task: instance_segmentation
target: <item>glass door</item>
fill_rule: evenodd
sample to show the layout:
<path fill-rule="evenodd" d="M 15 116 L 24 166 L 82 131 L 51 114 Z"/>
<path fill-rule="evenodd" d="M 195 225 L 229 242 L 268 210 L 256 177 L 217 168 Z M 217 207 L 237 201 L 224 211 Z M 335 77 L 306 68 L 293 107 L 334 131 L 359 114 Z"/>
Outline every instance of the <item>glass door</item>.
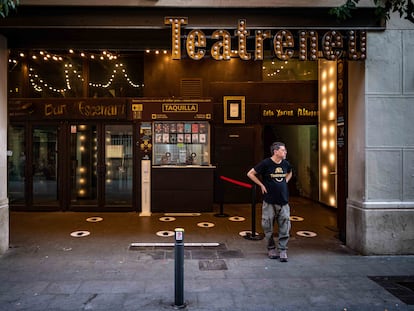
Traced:
<path fill-rule="evenodd" d="M 58 197 L 58 185 L 57 181 L 58 171 L 58 163 L 57 152 L 58 148 L 57 139 L 57 126 L 40 125 L 38 126 L 33 126 L 32 133 L 32 178 L 33 182 L 32 184 L 33 204 L 56 204 Z"/>
<path fill-rule="evenodd" d="M 97 125 L 82 124 L 80 125 L 70 125 L 70 172 L 71 192 L 70 196 L 72 205 L 98 205 L 98 148 Z"/>
<path fill-rule="evenodd" d="M 132 187 L 133 173 L 132 142 L 133 142 L 132 125 L 77 124 L 70 124 L 70 179 L 71 185 L 70 198 L 72 207 L 80 206 L 91 207 L 102 210 L 108 207 L 127 207 L 132 208 Z"/>
<path fill-rule="evenodd" d="M 133 137 L 131 125 L 105 125 L 105 201 L 106 205 L 132 205 L 132 191 L 133 169 L 132 147 Z"/>
<path fill-rule="evenodd" d="M 24 204 L 26 199 L 25 189 L 26 175 L 26 151 L 25 128 L 23 125 L 15 125 L 9 127 L 8 134 L 8 162 L 7 160 L 8 168 L 8 196 L 11 204 L 16 204 L 14 203 Z"/>

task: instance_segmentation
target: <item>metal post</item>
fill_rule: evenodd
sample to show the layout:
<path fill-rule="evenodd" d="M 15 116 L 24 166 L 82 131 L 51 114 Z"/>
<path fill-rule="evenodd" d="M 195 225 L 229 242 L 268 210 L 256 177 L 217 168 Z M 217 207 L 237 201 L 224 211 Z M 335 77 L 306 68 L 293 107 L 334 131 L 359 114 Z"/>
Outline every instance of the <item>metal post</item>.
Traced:
<path fill-rule="evenodd" d="M 220 208 L 220 213 L 217 213 L 213 215 L 216 217 L 229 217 L 229 215 L 225 213 L 224 212 L 224 183 L 222 179 L 221 178 L 217 178 L 217 183 L 219 190 Z"/>
<path fill-rule="evenodd" d="M 256 184 L 254 184 L 252 188 L 252 201 L 251 205 L 252 223 L 252 238 L 255 239 L 256 235 Z"/>
<path fill-rule="evenodd" d="M 174 309 L 182 309 L 186 307 L 186 305 L 184 302 L 184 228 L 176 228 L 175 231 L 175 296 Z"/>
<path fill-rule="evenodd" d="M 252 195 L 251 210 L 252 226 L 251 224 L 252 229 L 250 235 L 249 233 L 244 236 L 245 239 L 254 240 L 261 240 L 265 237 L 264 236 L 263 234 L 256 234 L 256 185 L 253 185 L 252 188 Z"/>

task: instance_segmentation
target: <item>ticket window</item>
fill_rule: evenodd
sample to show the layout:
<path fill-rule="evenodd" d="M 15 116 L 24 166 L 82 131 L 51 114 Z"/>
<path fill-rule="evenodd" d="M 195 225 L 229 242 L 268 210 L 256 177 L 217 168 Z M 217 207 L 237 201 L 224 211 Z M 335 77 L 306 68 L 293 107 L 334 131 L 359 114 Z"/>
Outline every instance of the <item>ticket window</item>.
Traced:
<path fill-rule="evenodd" d="M 153 138 L 154 142 L 153 153 L 153 165 L 199 165 L 203 166 L 210 165 L 210 124 L 205 121 L 174 122 L 168 121 L 162 122 L 153 122 Z"/>

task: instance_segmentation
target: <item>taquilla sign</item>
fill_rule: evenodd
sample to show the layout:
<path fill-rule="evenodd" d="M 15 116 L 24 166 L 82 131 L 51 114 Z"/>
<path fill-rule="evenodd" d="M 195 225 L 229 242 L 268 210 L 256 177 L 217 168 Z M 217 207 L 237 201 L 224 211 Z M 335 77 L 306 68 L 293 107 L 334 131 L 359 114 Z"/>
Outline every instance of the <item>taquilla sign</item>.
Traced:
<path fill-rule="evenodd" d="M 207 33 L 200 29 L 184 30 L 188 22 L 188 17 L 164 17 L 164 25 L 171 25 L 172 41 L 172 59 L 179 61 L 182 57 L 182 50 L 184 50 L 189 58 L 196 60 L 202 59 L 207 55 L 218 61 L 227 60 L 237 57 L 243 60 L 264 60 L 264 46 L 270 41 L 273 51 L 273 56 L 280 60 L 285 61 L 295 57 L 302 61 L 310 60 L 314 61 L 320 58 L 331 60 L 337 60 L 343 58 L 351 60 L 365 60 L 367 53 L 366 47 L 367 35 L 366 31 L 360 30 L 330 30 L 322 32 L 308 29 L 300 30 L 276 29 L 248 29 L 246 19 L 240 19 L 237 26 L 232 35 L 229 30 L 220 29 Z M 247 43 L 254 40 L 254 50 L 250 48 Z M 232 46 L 235 40 L 237 46 Z"/>

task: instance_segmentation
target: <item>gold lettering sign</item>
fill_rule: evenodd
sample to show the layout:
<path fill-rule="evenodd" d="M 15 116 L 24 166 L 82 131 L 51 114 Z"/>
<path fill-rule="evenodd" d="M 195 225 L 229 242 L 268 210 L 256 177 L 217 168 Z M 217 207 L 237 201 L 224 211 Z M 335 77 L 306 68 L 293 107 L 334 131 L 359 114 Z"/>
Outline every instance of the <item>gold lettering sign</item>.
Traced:
<path fill-rule="evenodd" d="M 198 112 L 198 104 L 162 104 L 162 112 L 168 113 L 169 112 Z"/>
<path fill-rule="evenodd" d="M 50 104 L 45 104 L 44 109 L 44 116 L 56 116 L 65 115 L 67 109 L 66 104 L 60 104 L 56 105 Z"/>
<path fill-rule="evenodd" d="M 318 115 L 318 111 L 316 110 L 310 110 L 306 108 L 302 107 L 303 108 L 299 108 L 290 110 L 278 109 L 279 108 L 270 109 L 263 109 L 262 112 L 262 116 L 268 118 L 272 118 L 272 117 L 276 118 L 285 117 L 317 117 Z"/>
<path fill-rule="evenodd" d="M 81 102 L 78 103 L 78 110 L 80 114 L 86 117 L 101 117 L 99 116 L 108 117 L 118 116 L 125 113 L 125 105 L 123 104 L 100 105 L 92 105 L 81 101 Z"/>
<path fill-rule="evenodd" d="M 366 31 L 360 30 L 331 30 L 321 33 L 321 41 L 319 41 L 319 36 L 317 30 L 300 30 L 295 32 L 285 29 L 266 30 L 258 29 L 254 32 L 255 43 L 254 60 L 263 60 L 263 48 L 265 40 L 273 40 L 273 52 L 276 57 L 281 60 L 286 61 L 293 58 L 297 51 L 298 59 L 302 61 L 310 60 L 314 61 L 318 59 L 319 51 L 327 60 L 335 60 L 346 57 L 350 60 L 362 60 L 366 59 L 367 51 L 367 35 Z M 247 27 L 247 22 L 244 18 L 239 20 L 233 37 L 230 36 L 230 32 L 226 30 L 214 30 L 210 35 L 206 34 L 200 29 L 193 29 L 188 34 L 181 36 L 182 31 L 182 27 L 188 24 L 188 17 L 164 17 L 164 25 L 171 25 L 172 39 L 172 60 L 181 60 L 181 40 L 185 44 L 188 57 L 195 60 L 201 60 L 207 53 L 207 38 L 210 38 L 210 56 L 217 61 L 228 60 L 232 57 L 238 57 L 243 60 L 247 60 L 251 59 L 251 54 L 247 48 L 247 42 L 251 32 Z M 231 45 L 232 38 L 237 41 L 238 46 L 233 49 Z"/>

